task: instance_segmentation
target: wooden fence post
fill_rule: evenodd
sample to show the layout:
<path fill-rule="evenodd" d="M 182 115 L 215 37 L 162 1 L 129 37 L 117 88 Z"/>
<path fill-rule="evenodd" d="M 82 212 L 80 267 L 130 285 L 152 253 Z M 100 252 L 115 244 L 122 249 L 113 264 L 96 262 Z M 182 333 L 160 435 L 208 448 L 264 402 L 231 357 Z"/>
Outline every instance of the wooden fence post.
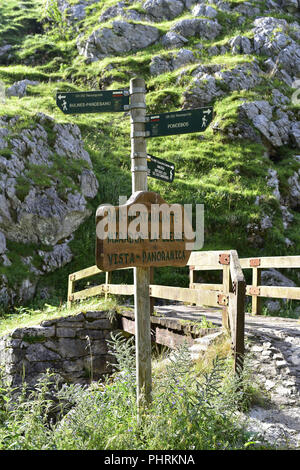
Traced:
<path fill-rule="evenodd" d="M 234 361 L 234 371 L 239 376 L 243 369 L 245 345 L 244 346 L 245 328 L 245 306 L 246 284 L 239 260 L 237 252 L 232 250 L 230 253 L 230 271 L 232 282 L 232 289 L 233 291 L 229 296 L 230 325 L 232 334 Z"/>
<path fill-rule="evenodd" d="M 67 307 L 68 309 L 71 308 L 72 302 L 72 294 L 74 293 L 75 287 L 75 283 L 74 274 L 70 274 L 68 278 L 68 288 L 67 303 Z"/>
<path fill-rule="evenodd" d="M 154 297 L 150 296 L 150 315 L 153 315 L 154 311 L 154 306 L 155 300 L 154 302 Z M 150 284 L 152 285 L 154 282 L 154 267 L 150 267 Z"/>
<path fill-rule="evenodd" d="M 252 315 L 261 314 L 261 299 L 260 297 L 256 295 L 252 295 Z M 255 287 L 259 286 L 261 283 L 261 269 L 253 266 L 252 271 L 252 286 Z"/>
<path fill-rule="evenodd" d="M 112 276 L 112 272 L 108 272 L 108 270 L 105 274 L 105 289 L 106 287 L 105 294 L 105 301 L 107 301 L 108 297 L 107 287 L 109 283 L 110 284 L 111 284 Z"/>
<path fill-rule="evenodd" d="M 223 294 L 229 296 L 230 288 L 230 266 L 228 265 L 224 265 L 223 268 Z M 228 308 L 226 305 L 222 310 L 222 326 L 227 330 L 229 329 L 229 325 Z"/>

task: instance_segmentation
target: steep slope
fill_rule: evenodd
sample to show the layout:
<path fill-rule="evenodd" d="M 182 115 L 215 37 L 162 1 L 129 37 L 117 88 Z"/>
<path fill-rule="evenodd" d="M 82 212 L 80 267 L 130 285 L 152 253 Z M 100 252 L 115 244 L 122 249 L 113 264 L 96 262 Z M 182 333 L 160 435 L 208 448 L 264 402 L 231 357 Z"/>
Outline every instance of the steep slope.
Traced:
<path fill-rule="evenodd" d="M 24 300 L 24 290 L 32 296 L 51 295 L 51 285 L 58 295 L 65 295 L 66 273 L 94 264 L 94 215 L 97 205 L 104 202 L 117 203 L 120 194 L 130 196 L 130 132 L 129 117 L 126 113 L 64 116 L 56 106 L 55 95 L 58 90 L 67 91 L 127 88 L 131 77 L 138 75 L 145 78 L 147 85 L 147 111 L 153 113 L 213 105 L 215 116 L 211 126 L 203 133 L 148 139 L 148 152 L 175 163 L 176 175 L 172 185 L 149 179 L 149 188 L 158 192 L 169 202 L 205 203 L 205 249 L 237 249 L 241 256 L 299 254 L 300 190 L 300 126 L 299 122 L 300 46 L 299 6 L 297 0 L 235 1 L 153 0 L 139 1 L 28 0 L 20 2 L 11 0 L 0 6 L 0 79 L 5 93 L 0 113 L 0 144 L 2 175 L 0 179 L 0 266 L 2 302 Z M 66 231 L 60 226 L 50 238 L 31 233 L 38 223 L 24 224 L 24 219 L 36 220 L 40 213 L 41 197 L 50 212 L 58 206 L 50 195 L 54 190 L 64 208 L 57 214 L 46 215 L 62 225 L 71 212 L 77 221 Z M 160 282 L 186 284 L 186 269 L 171 272 L 166 268 L 157 273 Z M 12 173 L 11 168 L 16 156 L 20 162 L 19 173 Z M 77 149 L 67 149 L 71 134 L 76 141 Z M 43 155 L 34 155 L 34 144 L 45 150 Z M 44 261 L 63 251 L 50 263 Z"/>

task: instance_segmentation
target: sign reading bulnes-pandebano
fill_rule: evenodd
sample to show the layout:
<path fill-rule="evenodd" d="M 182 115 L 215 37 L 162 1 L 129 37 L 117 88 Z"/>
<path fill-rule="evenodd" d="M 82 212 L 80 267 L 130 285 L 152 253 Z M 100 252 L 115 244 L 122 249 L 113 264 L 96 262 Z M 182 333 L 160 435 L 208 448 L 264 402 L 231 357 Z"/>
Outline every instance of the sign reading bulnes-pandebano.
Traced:
<path fill-rule="evenodd" d="M 129 109 L 129 92 L 126 90 L 109 90 L 107 91 L 72 92 L 65 93 L 61 92 L 57 93 L 56 100 L 58 106 L 64 114 L 94 113 L 99 112 L 121 112 Z"/>

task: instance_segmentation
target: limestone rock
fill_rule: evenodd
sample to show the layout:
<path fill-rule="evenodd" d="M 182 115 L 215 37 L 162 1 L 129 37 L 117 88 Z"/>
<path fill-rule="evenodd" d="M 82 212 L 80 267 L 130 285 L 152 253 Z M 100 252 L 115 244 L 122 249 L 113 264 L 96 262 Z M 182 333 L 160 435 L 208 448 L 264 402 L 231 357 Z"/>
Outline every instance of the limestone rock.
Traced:
<path fill-rule="evenodd" d="M 290 134 L 292 142 L 297 148 L 300 148 L 300 123 L 298 122 L 296 122 L 292 124 L 290 130 Z"/>
<path fill-rule="evenodd" d="M 5 276 L 0 277 L 0 296 L 4 303 L 13 303 L 18 299 L 23 301 L 28 300 L 34 295 L 39 277 L 63 266 L 71 261 L 73 256 L 68 245 L 75 231 L 91 213 L 87 206 L 87 200 L 95 197 L 98 190 L 98 182 L 92 169 L 92 163 L 89 155 L 84 148 L 79 127 L 71 124 L 58 124 L 51 118 L 39 112 L 36 116 L 36 122 L 19 132 L 15 132 L 14 128 L 19 119 L 2 116 L 0 120 L 0 147 L 7 149 L 8 141 L 10 153 L 0 155 L 0 263 L 9 268 L 12 264 L 10 254 L 7 248 L 7 240 L 24 244 L 38 245 L 30 256 L 21 257 L 18 262 L 24 265 L 29 275 L 12 287 Z M 66 176 L 64 188 L 61 183 L 59 170 L 53 168 L 65 161 L 71 165 L 73 160 L 80 160 L 80 164 L 75 168 L 71 178 Z M 33 264 L 33 256 L 40 259 L 40 268 Z M 48 250 L 37 249 L 41 245 L 48 245 Z M 51 142 L 48 134 L 51 130 Z"/>
<path fill-rule="evenodd" d="M 300 207 L 300 169 L 299 171 L 294 173 L 291 177 L 288 178 L 289 188 L 289 203 L 291 207 L 295 209 L 299 207 Z"/>
<path fill-rule="evenodd" d="M 99 19 L 100 23 L 107 21 L 116 17 L 119 16 L 130 20 L 139 21 L 146 19 L 145 16 L 137 12 L 136 10 L 132 9 L 128 9 L 128 2 L 121 1 L 117 3 L 117 4 L 107 8 L 102 14 Z"/>
<path fill-rule="evenodd" d="M 183 36 L 177 33 L 170 31 L 169 31 L 162 37 L 161 41 L 162 45 L 166 48 L 171 48 L 180 47 L 189 41 L 188 40 Z"/>
<path fill-rule="evenodd" d="M 161 20 L 168 20 L 172 19 L 176 17 L 182 13 L 184 8 L 184 3 L 180 0 L 146 0 L 142 5 L 145 11 L 156 20 L 160 21 Z"/>
<path fill-rule="evenodd" d="M 0 233 L 0 255 L 4 253 L 5 253 L 6 249 L 6 239 L 5 235 L 1 232 Z"/>
<path fill-rule="evenodd" d="M 292 287 L 296 287 L 296 284 L 291 280 L 277 270 L 272 268 L 272 269 L 264 270 L 263 269 L 261 274 L 262 280 L 262 285 L 271 286 L 279 286 Z"/>
<path fill-rule="evenodd" d="M 298 13 L 299 15 L 299 1 L 297 0 L 281 0 L 281 5 L 283 8 L 285 10 L 290 13 Z"/>
<path fill-rule="evenodd" d="M 38 254 L 42 257 L 44 264 L 42 268 L 44 272 L 51 272 L 63 266 L 68 263 L 73 259 L 73 255 L 67 243 L 54 246 L 53 250 L 49 252 L 40 250 L 39 249 Z"/>
<path fill-rule="evenodd" d="M 244 103 L 239 107 L 241 116 L 247 117 L 252 122 L 254 127 L 259 131 L 270 145 L 275 147 L 279 147 L 285 144 L 289 143 L 291 133 L 293 129 L 297 130 L 297 126 L 290 121 L 288 115 L 283 112 L 279 112 L 279 119 L 273 119 L 273 108 L 267 100 L 258 100 L 250 103 Z"/>
<path fill-rule="evenodd" d="M 215 39 L 220 33 L 222 28 L 219 23 L 215 20 L 198 18 L 192 19 L 184 19 L 177 22 L 171 27 L 170 31 L 177 33 L 187 38 L 194 36 L 196 37 L 200 37 L 204 39 Z"/>
<path fill-rule="evenodd" d="M 276 59 L 277 64 L 281 65 L 287 73 L 295 75 L 299 73 L 300 69 L 300 46 L 291 38 L 289 25 L 286 20 L 269 17 L 262 17 L 257 19 L 253 22 L 255 26 L 253 30 L 254 36 L 253 41 L 253 45 L 255 53 L 269 56 Z"/>
<path fill-rule="evenodd" d="M 20 98 L 24 97 L 26 94 L 28 84 L 29 85 L 34 86 L 39 84 L 39 82 L 37 81 L 33 81 L 26 79 L 14 83 L 11 87 L 10 87 L 6 89 L 6 95 L 7 97 L 16 96 Z"/>
<path fill-rule="evenodd" d="M 82 39 L 78 37 L 77 45 L 79 53 L 91 61 L 95 61 L 100 59 L 109 55 L 119 54 L 136 51 L 140 49 L 143 49 L 153 44 L 159 40 L 159 31 L 156 27 L 148 25 L 136 23 L 131 23 L 124 21 L 114 21 L 110 27 L 103 27 L 96 30 L 92 33 L 86 41 L 82 41 Z"/>
<path fill-rule="evenodd" d="M 248 37 L 240 36 L 236 36 L 229 41 L 229 44 L 233 53 L 238 54 L 248 54 L 252 53 L 252 49 L 251 42 Z"/>
<path fill-rule="evenodd" d="M 215 98 L 225 95 L 222 85 L 229 89 L 231 91 L 244 89 L 247 90 L 260 83 L 261 79 L 260 75 L 262 72 L 256 63 L 247 63 L 245 64 L 239 65 L 231 69 L 226 69 L 222 71 L 220 67 L 212 68 L 199 66 L 194 72 L 194 77 L 184 94 L 184 108 L 207 105 Z"/>
<path fill-rule="evenodd" d="M 167 72 L 175 70 L 185 65 L 195 62 L 195 57 L 192 51 L 185 49 L 181 49 L 176 53 L 170 54 L 167 56 L 154 56 L 150 64 L 150 71 L 151 75 L 158 75 Z"/>
<path fill-rule="evenodd" d="M 217 15 L 218 14 L 216 9 L 208 5 L 202 4 L 197 4 L 193 9 L 192 14 L 197 17 L 198 16 L 210 18 L 212 19 L 216 17 Z"/>

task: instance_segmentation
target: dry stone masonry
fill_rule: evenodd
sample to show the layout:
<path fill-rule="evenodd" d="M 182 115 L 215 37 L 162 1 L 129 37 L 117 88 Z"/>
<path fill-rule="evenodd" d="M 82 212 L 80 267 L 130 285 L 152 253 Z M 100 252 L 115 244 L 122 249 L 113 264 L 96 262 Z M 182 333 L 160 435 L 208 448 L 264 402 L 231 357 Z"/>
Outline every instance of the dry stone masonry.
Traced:
<path fill-rule="evenodd" d="M 35 384 L 39 376 L 49 370 L 57 374 L 64 382 L 88 384 L 92 379 L 97 380 L 110 371 L 110 364 L 114 359 L 109 355 L 107 341 L 110 337 L 111 332 L 117 327 L 109 311 L 90 311 L 75 315 L 46 320 L 37 326 L 18 328 L 0 339 L 0 363 L 5 366 L 5 371 L 13 386 L 19 386 L 23 380 L 30 386 Z"/>

